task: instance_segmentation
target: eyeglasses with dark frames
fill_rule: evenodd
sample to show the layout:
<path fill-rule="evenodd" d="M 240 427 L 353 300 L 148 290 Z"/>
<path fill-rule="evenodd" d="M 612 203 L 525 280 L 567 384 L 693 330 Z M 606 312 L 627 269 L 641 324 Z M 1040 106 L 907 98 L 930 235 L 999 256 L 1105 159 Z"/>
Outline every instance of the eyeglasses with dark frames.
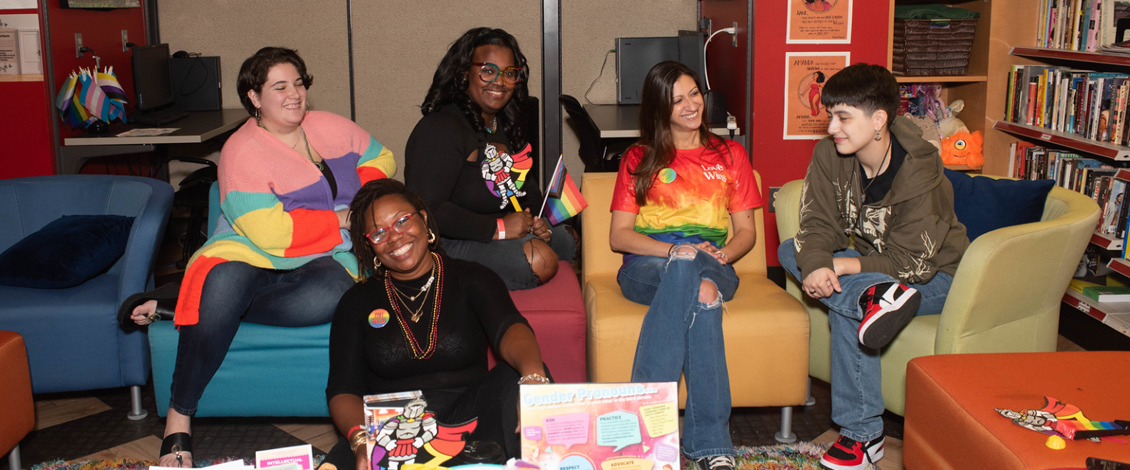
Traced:
<path fill-rule="evenodd" d="M 487 62 L 474 62 L 473 66 L 479 67 L 478 73 L 481 80 L 487 84 L 493 83 L 501 76 L 505 84 L 510 85 L 514 85 L 521 82 L 521 67 L 513 66 L 502 69 L 495 64 Z"/>
<path fill-rule="evenodd" d="M 372 244 L 377 245 L 387 241 L 391 232 L 389 230 L 394 230 L 398 233 L 406 233 L 411 227 L 411 220 L 413 216 L 419 213 L 419 210 L 405 215 L 397 219 L 389 226 L 376 229 L 366 234 L 366 237 Z"/>

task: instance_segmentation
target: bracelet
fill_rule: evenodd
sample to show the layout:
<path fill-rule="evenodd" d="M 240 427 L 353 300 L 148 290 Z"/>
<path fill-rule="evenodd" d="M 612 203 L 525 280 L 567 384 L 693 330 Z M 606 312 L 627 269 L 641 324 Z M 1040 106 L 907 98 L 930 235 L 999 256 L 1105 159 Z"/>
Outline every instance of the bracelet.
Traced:
<path fill-rule="evenodd" d="M 369 439 L 368 432 L 360 426 L 356 426 L 350 430 L 348 438 L 351 451 L 355 454 L 360 447 L 367 444 Z"/>
<path fill-rule="evenodd" d="M 541 384 L 547 384 L 551 383 L 550 379 L 537 373 L 534 373 L 524 376 L 519 379 L 518 384 L 521 385 L 528 380 L 540 383 Z"/>
<path fill-rule="evenodd" d="M 668 254 L 669 259 L 671 257 L 674 251 L 679 245 L 674 244 L 673 243 L 669 249 Z"/>
<path fill-rule="evenodd" d="M 498 218 L 497 220 L 498 240 L 504 240 L 506 236 L 505 224 L 502 218 Z"/>

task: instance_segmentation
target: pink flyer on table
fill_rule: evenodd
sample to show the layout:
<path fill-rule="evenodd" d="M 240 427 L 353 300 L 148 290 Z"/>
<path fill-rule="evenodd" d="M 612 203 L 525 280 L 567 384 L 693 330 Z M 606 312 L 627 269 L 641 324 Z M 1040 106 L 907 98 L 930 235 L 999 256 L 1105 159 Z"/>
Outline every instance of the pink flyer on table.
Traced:
<path fill-rule="evenodd" d="M 675 470 L 679 468 L 678 388 L 675 382 L 659 383 L 521 385 L 520 390 L 522 460 L 538 465 L 542 470 Z"/>

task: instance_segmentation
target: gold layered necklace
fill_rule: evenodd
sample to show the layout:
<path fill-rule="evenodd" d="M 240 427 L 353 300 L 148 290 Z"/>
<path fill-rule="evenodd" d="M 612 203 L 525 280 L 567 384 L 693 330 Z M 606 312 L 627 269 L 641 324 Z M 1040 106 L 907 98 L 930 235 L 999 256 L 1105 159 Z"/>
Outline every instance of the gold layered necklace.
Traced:
<path fill-rule="evenodd" d="M 393 286 L 390 275 L 385 277 L 385 289 L 391 306 L 399 321 L 400 326 L 410 350 L 415 359 L 428 359 L 434 354 L 437 342 L 437 328 L 441 305 L 443 284 L 443 268 L 441 259 L 435 252 L 431 253 L 434 263 L 433 268 L 435 283 L 435 289 L 421 289 L 423 294 L 430 290 L 434 292 L 431 324 L 429 330 L 426 347 L 422 347 L 408 326 L 399 305 L 402 300 L 399 298 L 400 292 Z M 413 323 L 417 321 L 419 316 L 427 302 L 427 295 L 425 295 L 423 303 L 414 315 Z M 411 308 L 405 302 L 405 308 Z M 433 281 L 429 280 L 429 284 Z"/>
<path fill-rule="evenodd" d="M 426 282 L 415 295 L 410 296 L 406 294 L 394 283 L 392 285 L 394 292 L 403 304 L 405 308 L 409 310 L 412 308 L 409 302 L 414 302 L 422 295 L 426 294 L 436 278 L 436 268 L 437 264 L 433 262 L 433 268 L 430 276 Z M 418 322 L 422 315 L 422 311 L 427 302 L 426 296 L 425 298 L 412 314 L 410 318 L 413 323 Z"/>

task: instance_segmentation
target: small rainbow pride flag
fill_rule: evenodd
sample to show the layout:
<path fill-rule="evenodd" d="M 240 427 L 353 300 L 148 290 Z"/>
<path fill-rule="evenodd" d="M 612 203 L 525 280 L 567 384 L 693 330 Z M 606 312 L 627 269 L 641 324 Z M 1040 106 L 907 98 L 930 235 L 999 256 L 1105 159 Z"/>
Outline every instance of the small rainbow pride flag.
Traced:
<path fill-rule="evenodd" d="M 553 176 L 547 189 L 545 199 L 543 203 L 542 212 L 548 211 L 545 215 L 551 225 L 557 225 L 578 214 L 587 207 L 587 203 L 563 165 L 563 156 L 561 156 L 555 168 Z"/>

